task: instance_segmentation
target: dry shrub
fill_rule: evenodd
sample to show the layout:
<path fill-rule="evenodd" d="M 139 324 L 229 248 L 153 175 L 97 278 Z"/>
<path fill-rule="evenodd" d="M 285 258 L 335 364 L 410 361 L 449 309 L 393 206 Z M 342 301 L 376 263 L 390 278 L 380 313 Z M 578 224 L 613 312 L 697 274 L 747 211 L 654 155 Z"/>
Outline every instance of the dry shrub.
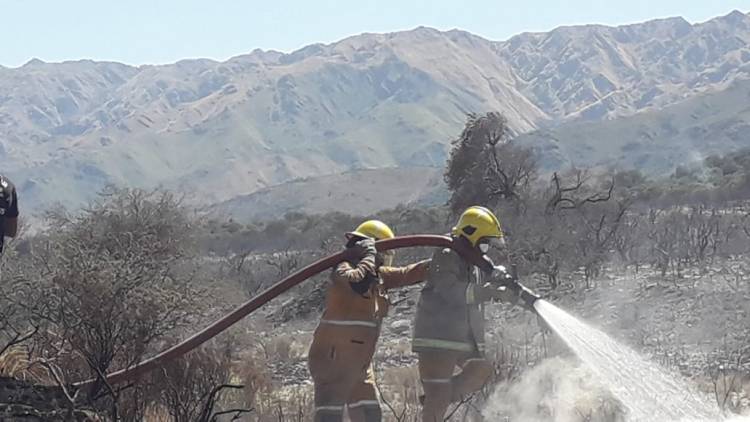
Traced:
<path fill-rule="evenodd" d="M 264 350 L 266 359 L 275 362 L 288 362 L 294 358 L 295 354 L 293 349 L 294 339 L 287 335 L 283 335 L 274 337 L 265 344 Z"/>
<path fill-rule="evenodd" d="M 229 390 L 238 390 L 244 386 L 231 383 L 231 369 L 232 355 L 231 342 L 219 347 L 205 347 L 167 364 L 151 374 L 155 398 L 151 408 L 164 409 L 175 422 L 210 422 L 218 413 L 227 412 L 232 413 L 230 409 L 220 410 L 221 395 Z M 238 408 L 239 413 L 249 409 Z"/>
<path fill-rule="evenodd" d="M 256 347 L 248 352 L 235 362 L 233 370 L 233 380 L 246 386 L 239 396 L 235 395 L 233 397 L 237 404 L 253 409 L 253 413 L 247 416 L 249 420 L 258 422 L 275 421 L 308 421 L 312 419 L 313 401 L 312 386 L 307 383 L 285 386 L 277 380 L 274 372 L 286 370 L 299 364 L 302 357 L 302 344 L 306 346 L 306 342 L 295 338 L 288 334 L 271 338 L 266 342 L 258 342 Z M 309 375 L 305 372 L 303 381 L 308 379 Z"/>
<path fill-rule="evenodd" d="M 452 143 L 452 148 L 444 176 L 445 181 L 451 194 L 449 203 L 452 213 L 457 214 L 469 206 L 479 204 L 494 206 L 501 200 L 507 199 L 515 201 L 520 200 L 535 178 L 537 167 L 536 160 L 531 150 L 516 145 L 509 140 L 511 131 L 504 116 L 499 113 L 491 112 L 483 115 L 469 114 L 463 131 Z"/>
<path fill-rule="evenodd" d="M 395 367 L 383 368 L 376 374 L 378 391 L 380 397 L 383 414 L 385 420 L 402 422 L 419 420 L 421 413 L 421 407 L 419 401 L 419 396 L 421 393 L 421 385 L 418 370 L 416 366 L 408 367 Z"/>
<path fill-rule="evenodd" d="M 703 391 L 713 396 L 718 407 L 728 413 L 744 415 L 750 414 L 750 373 L 747 369 L 748 353 L 745 349 L 732 350 L 725 346 L 719 355 L 709 360 L 709 369 L 704 377 L 697 382 Z"/>
<path fill-rule="evenodd" d="M 734 371 L 723 372 L 718 378 L 713 379 L 710 387 L 718 405 L 725 411 L 733 414 L 750 416 L 750 374 Z"/>
<path fill-rule="evenodd" d="M 253 420 L 259 422 L 285 421 L 294 422 L 304 422 L 312 420 L 313 411 L 314 407 L 312 390 L 311 386 L 300 385 L 302 386 L 290 386 L 277 389 L 270 395 L 262 397 L 258 401 L 259 406 L 253 416 Z"/>
<path fill-rule="evenodd" d="M 239 361 L 234 364 L 234 372 L 232 380 L 245 386 L 241 394 L 240 400 L 246 407 L 254 409 L 254 414 L 256 415 L 267 410 L 265 407 L 266 399 L 273 396 L 275 388 L 271 374 L 264 358 L 257 355 L 253 354 L 249 356 L 243 356 Z"/>
<path fill-rule="evenodd" d="M 25 300 L 34 306 L 30 313 L 41 326 L 37 347 L 47 361 L 55 359 L 73 381 L 85 377 L 96 377 L 113 369 L 135 363 L 149 351 L 149 346 L 187 321 L 197 309 L 202 295 L 193 287 L 190 275 L 183 270 L 188 263 L 190 223 L 177 200 L 167 193 L 124 190 L 110 193 L 75 216 L 60 213 L 48 216 L 50 227 L 34 256 L 33 270 L 26 274 Z M 94 396 L 103 387 L 100 382 L 91 390 Z"/>
<path fill-rule="evenodd" d="M 16 379 L 43 385 L 52 385 L 56 382 L 50 371 L 60 373 L 60 369 L 51 363 L 44 363 L 38 360 L 32 359 L 27 347 L 20 345 L 15 345 L 5 350 L 0 356 L 0 377 L 10 377 Z"/>
<path fill-rule="evenodd" d="M 177 199 L 167 192 L 146 192 L 138 190 L 113 190 L 102 193 L 101 199 L 75 214 L 68 214 L 63 211 L 48 214 L 46 224 L 48 229 L 33 239 L 27 254 L 14 256 L 13 262 L 4 262 L 0 289 L 0 355 L 4 355 L 5 367 L 12 375 L 50 384 L 64 385 L 90 378 L 100 378 L 102 374 L 134 363 L 163 345 L 168 335 L 200 314 L 205 302 L 203 293 L 196 285 L 191 236 L 191 221 Z M 142 385 L 136 384 L 122 390 L 99 381 L 86 391 L 88 397 L 109 413 L 109 417 L 125 420 L 143 420 L 147 398 Z M 24 353 L 13 347 L 22 343 L 26 346 Z"/>
<path fill-rule="evenodd" d="M 10 377 L 18 379 L 27 379 L 27 370 L 31 365 L 27 350 L 23 347 L 15 346 L 7 349 L 0 355 L 0 376 L 5 377 Z"/>

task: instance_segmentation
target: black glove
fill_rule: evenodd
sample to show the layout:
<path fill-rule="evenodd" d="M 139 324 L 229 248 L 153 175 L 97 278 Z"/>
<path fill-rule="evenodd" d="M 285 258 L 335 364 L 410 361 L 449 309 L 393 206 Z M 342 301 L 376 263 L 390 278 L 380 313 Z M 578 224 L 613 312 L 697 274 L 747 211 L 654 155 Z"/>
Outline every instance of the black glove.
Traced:
<path fill-rule="evenodd" d="M 493 266 L 493 271 L 491 277 L 492 282 L 498 284 L 502 285 L 506 285 L 514 281 L 512 274 L 508 271 L 506 267 L 501 265 L 496 265 L 498 266 Z"/>
<path fill-rule="evenodd" d="M 371 239 L 363 239 L 356 242 L 353 247 L 354 255 L 360 258 L 371 255 L 373 256 L 377 254 L 377 250 L 375 246 L 375 241 Z"/>

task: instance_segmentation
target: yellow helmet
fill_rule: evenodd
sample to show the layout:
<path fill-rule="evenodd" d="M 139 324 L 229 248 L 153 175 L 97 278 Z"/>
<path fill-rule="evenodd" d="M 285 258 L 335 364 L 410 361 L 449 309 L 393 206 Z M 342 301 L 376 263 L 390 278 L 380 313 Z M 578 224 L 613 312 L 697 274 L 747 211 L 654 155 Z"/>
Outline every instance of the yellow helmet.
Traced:
<path fill-rule="evenodd" d="M 497 238 L 502 238 L 503 234 L 499 220 L 491 211 L 486 208 L 478 206 L 472 206 L 465 210 L 461 215 L 457 224 L 451 231 L 453 236 L 462 236 L 468 239 L 473 246 L 477 246 L 479 240 L 486 237 Z"/>
<path fill-rule="evenodd" d="M 346 234 L 347 238 L 354 236 L 378 240 L 389 239 L 395 237 L 393 231 L 384 223 L 378 220 L 369 220 L 362 223 L 353 231 Z"/>

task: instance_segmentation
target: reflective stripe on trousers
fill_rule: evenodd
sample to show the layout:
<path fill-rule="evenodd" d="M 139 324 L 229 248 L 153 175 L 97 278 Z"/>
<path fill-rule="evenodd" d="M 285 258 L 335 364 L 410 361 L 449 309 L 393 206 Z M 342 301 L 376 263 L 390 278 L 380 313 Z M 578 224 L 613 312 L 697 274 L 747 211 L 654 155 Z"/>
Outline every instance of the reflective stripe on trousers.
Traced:
<path fill-rule="evenodd" d="M 321 406 L 315 407 L 315 412 L 330 412 L 334 413 L 335 412 L 343 412 L 344 406 L 331 406 L 325 405 L 327 406 Z"/>
<path fill-rule="evenodd" d="M 460 401 L 463 397 L 481 389 L 491 377 L 493 369 L 492 364 L 485 359 L 470 357 L 464 353 L 451 351 L 431 351 L 429 352 L 419 352 L 419 373 L 424 389 L 423 422 L 439 422 L 443 421 L 447 410 L 450 403 Z M 454 370 L 457 366 L 461 367 L 461 371 L 454 375 Z"/>
<path fill-rule="evenodd" d="M 350 408 L 354 408 L 362 406 L 375 406 L 379 407 L 380 405 L 379 401 L 375 400 L 361 400 L 351 403 L 347 403 L 347 407 Z"/>
<path fill-rule="evenodd" d="M 338 406 L 326 405 L 324 406 L 319 406 L 315 407 L 314 416 L 314 422 L 343 422 L 343 414 L 344 406 Z"/>
<path fill-rule="evenodd" d="M 422 383 L 429 383 L 446 384 L 450 384 L 453 380 L 449 378 L 432 378 L 428 379 L 426 378 L 421 380 Z"/>
<path fill-rule="evenodd" d="M 360 326 L 365 327 L 376 328 L 380 325 L 373 321 L 351 320 L 333 320 L 321 319 L 320 324 L 332 325 L 343 326 Z"/>
<path fill-rule="evenodd" d="M 412 347 L 417 348 L 441 349 L 461 352 L 472 352 L 475 350 L 474 345 L 467 343 L 447 340 L 422 338 L 414 338 L 412 342 Z M 482 343 L 481 348 L 482 350 L 484 348 Z"/>

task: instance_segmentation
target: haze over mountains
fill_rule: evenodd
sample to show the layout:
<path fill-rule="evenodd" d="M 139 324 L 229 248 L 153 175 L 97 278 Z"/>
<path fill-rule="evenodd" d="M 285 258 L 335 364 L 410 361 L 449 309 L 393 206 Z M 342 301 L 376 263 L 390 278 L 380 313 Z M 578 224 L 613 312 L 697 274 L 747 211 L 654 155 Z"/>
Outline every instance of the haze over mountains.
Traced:
<path fill-rule="evenodd" d="M 335 176 L 348 171 L 374 182 L 379 178 L 404 181 L 386 202 L 419 201 L 423 192 L 434 198 L 435 172 L 419 168 L 443 166 L 451 138 L 461 130 L 466 112 L 502 111 L 517 133 L 535 132 L 521 139 L 539 147 L 549 168 L 571 164 L 640 165 L 653 172 L 667 171 L 690 151 L 690 158 L 750 145 L 750 86 L 743 80 L 750 79 L 750 16 L 736 12 L 696 25 L 677 17 L 618 27 L 593 25 L 559 28 L 547 33 L 526 33 L 498 43 L 458 30 L 443 32 L 424 27 L 391 34 L 362 34 L 328 45 L 311 45 L 290 54 L 258 50 L 226 61 L 186 60 L 171 65 L 134 67 L 116 63 L 84 61 L 49 64 L 34 60 L 19 68 L 0 68 L 0 159 L 2 170 L 16 180 L 27 207 L 38 210 L 58 202 L 75 208 L 107 183 L 142 187 L 163 186 L 188 193 L 196 209 L 223 201 L 236 213 L 265 201 L 274 213 L 297 207 L 283 198 L 298 197 L 299 188 L 320 190 L 309 195 L 334 204 L 350 177 Z M 403 177 L 419 171 L 422 177 Z"/>

